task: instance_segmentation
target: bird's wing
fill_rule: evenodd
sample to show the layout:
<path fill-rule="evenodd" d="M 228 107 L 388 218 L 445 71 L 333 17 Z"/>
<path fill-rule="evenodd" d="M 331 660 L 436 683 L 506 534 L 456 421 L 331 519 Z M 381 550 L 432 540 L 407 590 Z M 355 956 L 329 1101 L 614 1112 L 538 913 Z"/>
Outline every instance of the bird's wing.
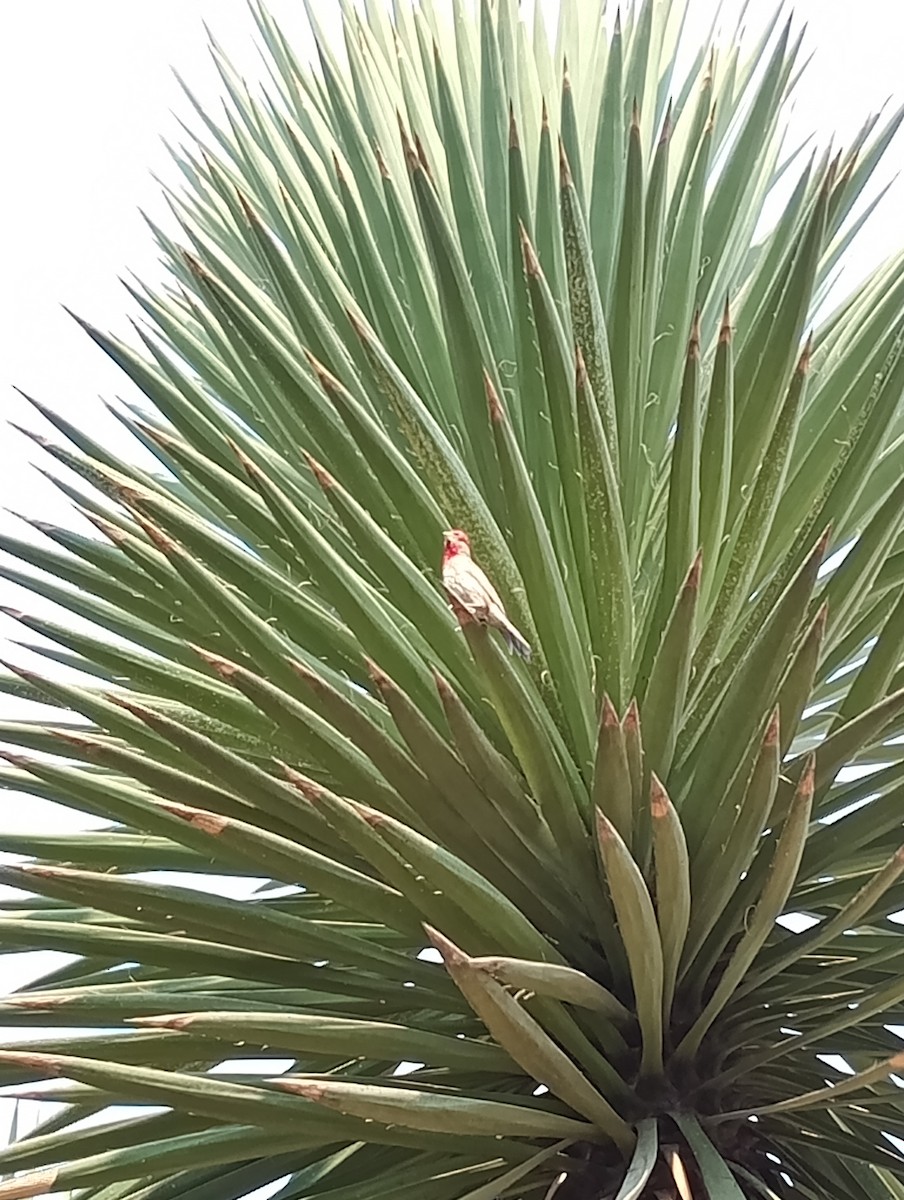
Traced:
<path fill-rule="evenodd" d="M 452 598 L 474 615 L 484 618 L 504 619 L 505 613 L 499 596 L 480 567 L 467 556 L 461 555 L 452 561 L 443 576 L 444 585 Z"/>
<path fill-rule="evenodd" d="M 495 620 L 501 624 L 505 622 L 505 609 L 496 589 L 472 558 L 463 555 L 455 560 L 447 574 L 452 586 L 448 582 L 444 584 L 450 595 L 476 617 L 483 619 Z"/>
<path fill-rule="evenodd" d="M 500 597 L 482 569 L 470 559 L 468 565 L 475 586 L 479 588 L 485 598 L 485 602 L 489 615 L 496 619 L 506 620 L 505 609 Z"/>

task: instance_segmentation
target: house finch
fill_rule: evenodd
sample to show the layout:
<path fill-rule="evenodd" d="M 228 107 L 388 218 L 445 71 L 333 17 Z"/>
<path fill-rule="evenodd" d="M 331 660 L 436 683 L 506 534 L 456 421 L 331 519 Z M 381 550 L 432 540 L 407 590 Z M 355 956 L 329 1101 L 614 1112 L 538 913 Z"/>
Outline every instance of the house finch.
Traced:
<path fill-rule="evenodd" d="M 460 621 L 467 619 L 494 627 L 500 631 L 511 652 L 516 653 L 526 660 L 530 659 L 531 647 L 507 617 L 501 599 L 484 572 L 472 559 L 469 535 L 461 530 L 445 531 L 442 570 L 443 586 Z"/>

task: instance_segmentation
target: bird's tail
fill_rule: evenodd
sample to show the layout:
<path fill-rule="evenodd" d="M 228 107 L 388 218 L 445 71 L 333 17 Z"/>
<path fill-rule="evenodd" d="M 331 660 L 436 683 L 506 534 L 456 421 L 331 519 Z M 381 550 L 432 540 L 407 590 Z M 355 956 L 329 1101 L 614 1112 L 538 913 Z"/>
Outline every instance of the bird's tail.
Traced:
<path fill-rule="evenodd" d="M 511 622 L 507 621 L 499 626 L 510 652 L 517 655 L 526 661 L 531 659 L 531 648 L 528 642 Z"/>

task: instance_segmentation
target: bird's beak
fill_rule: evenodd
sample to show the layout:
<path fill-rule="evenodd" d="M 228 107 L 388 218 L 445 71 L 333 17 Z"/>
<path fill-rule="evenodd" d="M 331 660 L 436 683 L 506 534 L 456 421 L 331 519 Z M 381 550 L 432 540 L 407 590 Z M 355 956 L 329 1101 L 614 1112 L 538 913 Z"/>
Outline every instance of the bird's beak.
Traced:
<path fill-rule="evenodd" d="M 447 539 L 451 537 L 453 531 L 447 530 L 442 532 L 442 538 Z"/>

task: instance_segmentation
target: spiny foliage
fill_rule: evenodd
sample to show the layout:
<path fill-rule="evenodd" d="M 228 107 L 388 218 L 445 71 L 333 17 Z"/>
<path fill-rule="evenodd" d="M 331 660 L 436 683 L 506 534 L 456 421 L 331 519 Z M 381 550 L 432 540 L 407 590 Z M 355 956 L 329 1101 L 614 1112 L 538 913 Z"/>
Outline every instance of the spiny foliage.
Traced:
<path fill-rule="evenodd" d="M 704 1196 L 902 1197 L 904 1160 L 884 1135 L 903 1123 L 892 1022 L 904 1022 L 904 938 L 889 916 L 903 907 L 904 709 L 903 256 L 894 257 L 824 316 L 831 282 L 865 216 L 864 190 L 900 118 L 869 120 L 849 149 L 810 157 L 786 143 L 782 112 L 797 79 L 800 34 L 777 13 L 756 39 L 729 35 L 678 60 L 684 4 L 642 0 L 607 25 L 596 0 L 563 1 L 554 38 L 509 0 L 384 5 L 343 1 L 342 46 L 317 31 L 315 63 L 302 62 L 264 10 L 255 10 L 273 81 L 252 94 L 218 55 L 229 119 L 180 151 L 179 239 L 157 232 L 169 272 L 165 286 L 131 292 L 146 318 L 132 347 L 85 326 L 145 396 L 114 411 L 158 465 L 132 469 L 58 407 L 41 410 L 63 438 L 39 441 L 63 472 L 57 481 L 99 536 L 33 522 L 41 537 L 3 538 L 4 574 L 82 621 L 16 614 L 41 640 L 48 673 L 3 675 L 4 691 L 80 714 L 81 722 L 6 721 L 4 786 L 101 819 L 94 832 L 4 837 L 1 848 L 28 859 L 0 873 L 23 897 L 5 902 L 4 949 L 56 949 L 79 957 L 3 1001 L 4 1024 L 78 1031 L 0 1054 L 0 1081 L 33 1097 L 61 1075 L 64 1111 L 0 1154 L 3 1199 L 72 1188 L 85 1200 L 227 1200 L 281 1178 L 280 1199 Z M 456 622 L 439 585 L 442 531 L 461 527 L 535 654 L 524 665 L 483 625 Z M 232 874 L 250 898 L 192 891 L 184 872 Z M 95 1129 L 79 1122 L 113 1103 L 164 1107 Z M 779 917 L 808 915 L 808 931 L 793 935 Z M 81 683 L 58 682 L 53 663 L 81 671 Z M 275 1060 L 210 1074 L 219 1061 Z"/>

